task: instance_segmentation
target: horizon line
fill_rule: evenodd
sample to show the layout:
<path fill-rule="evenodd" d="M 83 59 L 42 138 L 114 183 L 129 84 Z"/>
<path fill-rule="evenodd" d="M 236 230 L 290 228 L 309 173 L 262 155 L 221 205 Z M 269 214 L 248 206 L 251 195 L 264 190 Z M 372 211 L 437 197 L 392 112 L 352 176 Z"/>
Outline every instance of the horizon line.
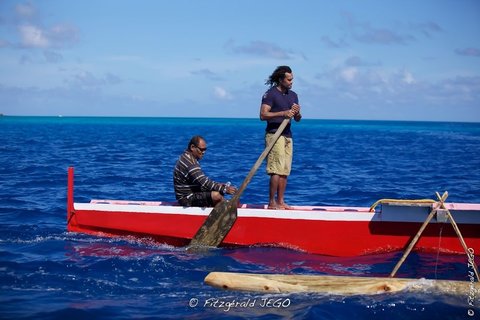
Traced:
<path fill-rule="evenodd" d="M 9 115 L 0 113 L 0 119 L 4 117 L 17 117 L 19 118 L 24 117 L 53 118 L 127 118 L 150 119 L 216 119 L 220 120 L 225 119 L 252 120 L 256 119 L 261 120 L 256 117 L 224 117 L 180 116 L 135 116 L 113 115 Z M 453 120 L 449 121 L 445 120 L 424 120 L 390 119 L 364 119 L 332 118 L 302 118 L 302 121 L 316 120 L 323 121 L 360 121 L 383 122 L 419 122 L 452 123 L 469 123 L 473 124 L 480 123 L 480 121 L 465 121 Z"/>

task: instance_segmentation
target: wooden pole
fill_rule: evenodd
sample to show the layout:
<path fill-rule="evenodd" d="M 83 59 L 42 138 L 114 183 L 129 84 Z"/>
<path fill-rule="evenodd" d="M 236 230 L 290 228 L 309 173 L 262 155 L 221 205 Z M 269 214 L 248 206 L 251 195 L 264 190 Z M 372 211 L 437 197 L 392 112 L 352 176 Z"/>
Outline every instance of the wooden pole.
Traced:
<path fill-rule="evenodd" d="M 446 208 L 444 204 L 442 202 L 442 207 L 445 211 L 446 209 L 447 216 L 450 221 L 450 222 L 458 237 L 461 244 L 464 249 L 466 254 L 470 259 L 470 254 L 469 250 L 461 233 L 459 228 L 454 219 L 453 216 L 450 211 Z M 480 281 L 479 272 L 478 267 L 475 262 L 472 258 L 471 261 L 472 267 L 477 278 L 477 281 Z M 439 197 L 438 193 L 437 192 L 437 197 Z"/>
<path fill-rule="evenodd" d="M 440 199 L 440 200 L 434 207 L 431 211 L 415 236 L 410 243 L 408 247 L 404 253 L 402 257 L 398 262 L 393 270 L 390 275 L 391 278 L 393 278 L 398 270 L 404 262 L 407 257 L 408 256 L 420 237 L 426 227 L 430 221 L 433 217 L 437 210 L 441 207 L 448 196 L 448 192 L 444 192 L 443 196 Z"/>
<path fill-rule="evenodd" d="M 461 244 L 465 251 L 465 252 L 469 258 L 470 257 L 470 253 L 463 237 L 458 227 L 458 226 L 454 220 L 452 215 L 447 208 L 447 216 L 449 219 L 455 231 L 456 232 Z M 480 281 L 479 272 L 478 267 L 475 262 L 473 258 L 472 260 L 472 266 L 478 281 Z"/>

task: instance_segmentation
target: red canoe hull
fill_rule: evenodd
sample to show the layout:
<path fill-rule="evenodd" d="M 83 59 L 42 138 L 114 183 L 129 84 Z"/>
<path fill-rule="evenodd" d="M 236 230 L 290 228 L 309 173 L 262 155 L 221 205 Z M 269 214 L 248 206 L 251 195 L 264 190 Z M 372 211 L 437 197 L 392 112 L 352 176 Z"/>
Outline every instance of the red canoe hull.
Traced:
<path fill-rule="evenodd" d="M 238 217 L 233 227 L 224 240 L 221 246 L 245 246 L 260 245 L 285 247 L 310 253 L 335 256 L 354 256 L 402 250 L 406 248 L 418 231 L 431 209 L 430 207 L 384 207 L 371 213 L 370 208 L 354 207 L 296 207 L 292 210 L 271 210 L 243 205 L 238 211 Z M 131 235 L 151 238 L 163 243 L 178 246 L 187 245 L 205 220 L 212 208 L 185 208 L 180 206 L 149 202 L 115 201 L 93 201 L 89 203 L 73 203 L 73 171 L 69 175 L 68 218 L 68 231 L 100 235 Z M 414 249 L 432 252 L 465 253 L 460 241 L 449 220 L 436 217 L 427 226 Z M 455 219 L 467 246 L 474 253 L 480 253 L 480 204 L 447 204 L 450 211 Z"/>
<path fill-rule="evenodd" d="M 222 246 L 236 246 L 269 245 L 286 247 L 311 253 L 338 256 L 353 256 L 400 250 L 404 249 L 419 230 L 421 223 L 417 222 L 320 220 L 318 220 L 241 216 L 242 209 L 239 209 L 239 216 L 232 229 L 223 242 Z M 93 234 L 114 235 L 133 235 L 152 238 L 158 241 L 177 246 L 187 245 L 208 215 L 176 214 L 92 210 L 75 209 L 68 224 L 69 231 Z M 416 249 L 428 251 L 436 251 L 456 253 L 464 253 L 464 250 L 450 222 L 429 224 L 416 245 Z M 458 224 L 468 247 L 480 253 L 479 225 L 469 224 Z"/>

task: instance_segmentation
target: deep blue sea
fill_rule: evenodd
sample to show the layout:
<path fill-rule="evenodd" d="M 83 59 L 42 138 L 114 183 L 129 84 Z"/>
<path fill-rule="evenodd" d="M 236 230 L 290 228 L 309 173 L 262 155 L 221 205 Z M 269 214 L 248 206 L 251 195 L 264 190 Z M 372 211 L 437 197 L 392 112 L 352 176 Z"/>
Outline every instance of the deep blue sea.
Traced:
<path fill-rule="evenodd" d="M 207 139 L 208 149 L 202 162 L 203 169 L 214 180 L 240 185 L 264 148 L 264 123 L 255 119 L 123 118 L 17 117 L 3 116 L 0 120 L 0 318 L 7 319 L 303 319 L 480 319 L 480 293 L 475 297 L 474 308 L 468 305 L 468 296 L 452 296 L 429 292 L 344 297 L 322 294 L 293 294 L 271 295 L 220 290 L 204 285 L 203 280 L 210 270 L 261 273 L 354 275 L 359 276 L 388 276 L 403 252 L 351 258 L 341 258 L 312 255 L 285 249 L 260 247 L 214 249 L 206 253 L 188 253 L 185 249 L 133 238 L 104 238 L 66 232 L 66 199 L 67 167 L 75 166 L 75 202 L 87 202 L 94 199 L 173 201 L 172 172 L 177 157 L 185 148 L 191 136 L 199 134 Z M 300 205 L 343 205 L 368 206 L 381 198 L 435 198 L 435 192 L 449 191 L 449 202 L 480 202 L 480 123 L 460 123 L 304 120 L 293 124 L 294 144 L 294 166 L 287 186 L 286 202 Z M 462 255 L 429 254 L 413 252 L 398 273 L 398 277 L 467 280 L 467 257 Z M 242 203 L 265 204 L 268 200 L 268 178 L 262 165 L 242 196 Z M 253 307 L 220 308 L 206 305 L 210 298 L 225 302 L 257 302 Z M 263 299 L 280 299 L 283 306 L 261 307 Z M 192 301 L 199 301 L 193 308 Z"/>

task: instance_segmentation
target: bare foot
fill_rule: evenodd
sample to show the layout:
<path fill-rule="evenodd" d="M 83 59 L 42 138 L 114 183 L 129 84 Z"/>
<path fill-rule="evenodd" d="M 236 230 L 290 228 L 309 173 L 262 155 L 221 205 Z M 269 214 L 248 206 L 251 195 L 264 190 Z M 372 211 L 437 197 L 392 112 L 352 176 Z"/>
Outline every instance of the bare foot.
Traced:
<path fill-rule="evenodd" d="M 278 210 L 279 208 L 276 203 L 269 203 L 268 207 L 267 208 L 271 210 Z"/>
<path fill-rule="evenodd" d="M 285 210 L 291 210 L 295 209 L 291 206 L 285 203 L 280 204 L 278 205 L 278 209 Z"/>

